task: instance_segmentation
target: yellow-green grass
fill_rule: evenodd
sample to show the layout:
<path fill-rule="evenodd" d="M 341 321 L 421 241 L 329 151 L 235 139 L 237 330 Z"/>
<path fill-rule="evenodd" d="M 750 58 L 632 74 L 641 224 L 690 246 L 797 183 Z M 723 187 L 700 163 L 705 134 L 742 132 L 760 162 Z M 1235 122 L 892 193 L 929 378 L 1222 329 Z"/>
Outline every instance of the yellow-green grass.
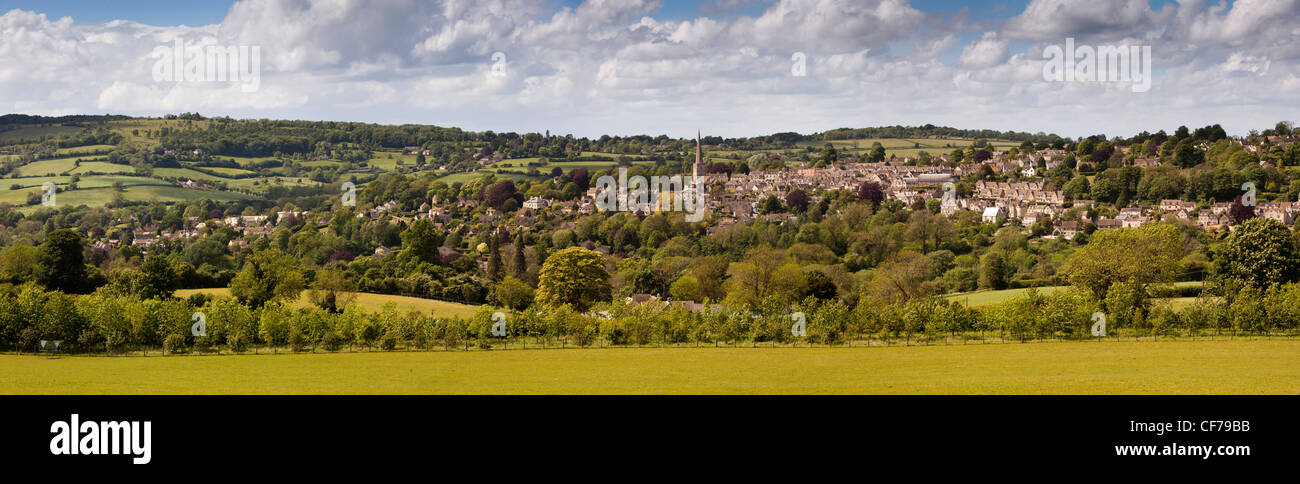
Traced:
<path fill-rule="evenodd" d="M 427 299 L 403 296 L 368 293 L 357 293 L 356 304 L 368 312 L 376 312 L 384 310 L 384 305 L 390 302 L 395 303 L 399 311 L 403 313 L 413 310 L 431 314 L 436 317 L 455 317 L 470 318 L 478 310 L 477 306 L 468 305 L 445 301 Z M 196 293 L 204 293 L 217 296 L 230 296 L 229 288 L 207 288 L 205 289 L 194 289 L 180 290 L 175 293 L 179 297 L 187 297 Z M 293 305 L 300 307 L 306 307 L 312 305 L 305 291 Z"/>
<path fill-rule="evenodd" d="M 308 161 L 300 162 L 299 165 L 303 167 L 330 167 L 330 168 L 339 166 L 341 163 L 336 161 L 328 160 L 317 160 L 315 161 Z"/>
<path fill-rule="evenodd" d="M 367 165 L 383 170 L 391 171 L 396 170 L 398 161 L 402 161 L 402 166 L 409 167 L 416 167 L 419 155 L 406 154 L 401 152 L 377 152 L 372 159 L 367 161 Z M 390 154 L 393 158 L 388 158 Z"/>
<path fill-rule="evenodd" d="M 53 182 L 57 185 L 61 185 L 71 182 L 71 176 L 35 176 L 33 177 L 27 177 L 0 179 L 0 189 L 9 190 L 15 185 L 19 185 L 23 188 L 38 187 L 42 186 L 45 182 Z"/>
<path fill-rule="evenodd" d="M 225 181 L 229 181 L 230 179 L 201 172 L 187 168 L 154 168 L 152 173 L 156 176 L 181 179 L 185 179 L 208 182 Z"/>
<path fill-rule="evenodd" d="M 84 130 L 80 127 L 57 125 L 51 125 L 49 126 L 28 126 L 19 128 L 12 130 L 0 131 L 0 141 L 7 141 L 25 139 L 33 139 L 45 136 L 61 137 L 79 134 Z"/>
<path fill-rule="evenodd" d="M 100 153 L 114 149 L 115 145 L 88 145 L 84 146 L 63 148 L 56 150 L 56 153 L 60 155 L 83 155 L 95 153 Z"/>
<path fill-rule="evenodd" d="M 78 183 L 80 189 L 110 187 L 117 183 L 121 183 L 124 187 L 129 187 L 141 185 L 170 185 L 170 182 L 153 178 L 134 176 L 83 176 Z"/>
<path fill-rule="evenodd" d="M 142 185 L 128 188 L 125 192 L 125 199 L 129 201 L 151 201 L 156 200 L 165 202 L 178 201 L 193 201 L 203 199 L 218 201 L 249 200 L 257 197 L 241 193 L 221 191 L 192 189 L 171 185 Z"/>
<path fill-rule="evenodd" d="M 123 180 L 126 186 L 121 195 L 125 201 L 151 202 L 156 201 L 165 203 L 206 199 L 217 201 L 229 201 L 256 198 L 242 193 L 192 189 L 172 185 L 160 180 L 136 177 L 116 177 Z M 57 205 L 74 207 L 84 205 L 93 207 L 106 205 L 114 199 L 114 191 L 111 187 L 112 178 L 88 181 L 91 186 L 83 186 L 76 190 L 59 191 L 56 200 Z M 0 191 L 0 202 L 18 205 L 25 203 L 29 192 L 41 193 L 40 187 L 36 189 Z M 19 211 L 29 214 L 41 209 L 42 205 L 20 207 Z M 141 184 L 133 180 L 148 180 L 149 183 Z"/>
<path fill-rule="evenodd" d="M 188 120 L 138 119 L 130 119 L 107 122 L 111 130 L 122 135 L 125 143 L 135 143 L 152 144 L 156 143 L 156 139 L 146 138 L 147 131 L 152 131 L 153 136 L 157 137 L 161 129 L 165 127 L 175 130 L 198 129 L 205 129 L 211 124 L 211 120 L 192 121 Z M 134 130 L 138 130 L 138 134 L 131 133 Z"/>
<path fill-rule="evenodd" d="M 246 169 L 225 167 L 215 167 L 210 166 L 206 167 L 198 167 L 202 170 L 215 173 L 220 176 L 227 177 L 240 176 L 253 174 L 254 172 Z"/>
<path fill-rule="evenodd" d="M 953 294 L 945 297 L 949 300 L 958 302 L 970 307 L 980 307 L 995 304 L 1018 297 L 1022 296 L 1029 292 L 1030 288 L 1019 288 L 1017 289 L 1012 289 L 988 291 L 981 291 Z M 1069 288 L 1071 286 L 1047 286 L 1035 288 L 1039 294 L 1046 295 Z"/>
<path fill-rule="evenodd" d="M 1294 394 L 1300 391 L 1300 339 L 1208 341 L 1075 342 L 941 346 L 822 348 L 614 348 L 407 352 L 379 352 L 142 357 L 0 355 L 0 394 L 804 394 Z"/>
<path fill-rule="evenodd" d="M 88 162 L 83 160 L 78 167 L 68 173 L 76 175 L 93 172 L 109 174 L 116 173 L 124 173 L 129 174 L 135 172 L 135 168 L 129 165 L 117 164 L 100 161 Z"/>
<path fill-rule="evenodd" d="M 978 307 L 991 305 L 1025 295 L 1031 288 L 1012 289 L 958 293 L 945 296 L 948 300 L 959 302 L 970 307 Z M 1181 309 L 1197 298 L 1191 297 L 1174 297 L 1158 299 L 1170 301 L 1174 309 Z M 1042 295 L 1046 295 L 1069 288 L 1071 286 L 1046 286 L 1034 288 Z M 1196 287 L 1202 286 L 1202 282 L 1198 281 L 1185 281 L 1172 283 L 1175 288 Z"/>
<path fill-rule="evenodd" d="M 261 192 L 272 186 L 313 186 L 319 184 L 305 176 L 295 177 L 279 177 L 259 177 L 236 179 L 220 179 L 232 188 L 239 188 Z"/>
<path fill-rule="evenodd" d="M 480 177 L 490 175 L 495 175 L 498 180 L 503 179 L 509 179 L 518 181 L 528 179 L 528 176 L 518 173 L 507 172 L 499 174 L 489 170 L 483 171 L 455 173 L 438 178 L 438 180 L 450 185 L 457 183 L 467 183 Z"/>
<path fill-rule="evenodd" d="M 60 175 L 75 168 L 75 163 L 78 157 L 65 157 L 63 158 L 56 158 L 37 161 L 20 166 L 15 170 L 18 176 L 45 176 Z"/>

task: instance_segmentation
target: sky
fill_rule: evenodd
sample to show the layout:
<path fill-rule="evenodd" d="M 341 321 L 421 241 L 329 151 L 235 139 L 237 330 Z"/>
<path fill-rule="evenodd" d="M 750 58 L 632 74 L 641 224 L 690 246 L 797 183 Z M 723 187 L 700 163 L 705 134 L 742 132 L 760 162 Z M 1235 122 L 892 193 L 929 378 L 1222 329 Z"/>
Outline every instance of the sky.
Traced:
<path fill-rule="evenodd" d="M 545 132 L 591 137 L 640 134 L 690 137 L 698 129 L 709 135 L 733 137 L 857 127 L 934 124 L 961 128 L 1048 132 L 1066 136 L 1117 135 L 1219 124 L 1236 136 L 1300 116 L 1300 0 L 981 0 L 961 2 L 945 0 L 359 0 L 130 1 L 0 0 L 0 113 L 157 115 L 196 111 L 208 116 L 433 124 L 479 131 Z M 1078 47 L 1104 47 L 1149 48 L 1151 83 L 1056 80 L 1043 72 L 1069 38 Z M 184 45 L 229 48 L 257 61 L 256 82 L 187 79 L 166 60 L 178 40 Z"/>

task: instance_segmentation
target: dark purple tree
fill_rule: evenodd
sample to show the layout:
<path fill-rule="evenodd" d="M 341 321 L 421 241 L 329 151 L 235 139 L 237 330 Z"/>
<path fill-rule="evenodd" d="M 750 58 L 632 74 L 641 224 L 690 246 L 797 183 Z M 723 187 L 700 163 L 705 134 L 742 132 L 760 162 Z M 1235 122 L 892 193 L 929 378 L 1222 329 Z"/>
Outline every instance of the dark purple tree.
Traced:
<path fill-rule="evenodd" d="M 569 172 L 569 176 L 572 182 L 578 185 L 579 189 L 584 192 L 589 188 L 589 176 L 587 168 L 578 168 Z"/>
<path fill-rule="evenodd" d="M 1256 216 L 1254 209 L 1254 206 L 1246 206 L 1241 203 L 1241 196 L 1237 196 L 1232 203 L 1229 208 L 1228 214 L 1232 225 L 1236 225 L 1241 223 Z"/>
<path fill-rule="evenodd" d="M 494 185 L 489 189 L 486 195 L 488 203 L 492 206 L 499 209 L 509 200 L 515 199 L 518 193 L 514 183 L 510 180 L 505 180 Z"/>
<path fill-rule="evenodd" d="M 861 200 L 871 203 L 874 207 L 878 206 L 884 199 L 884 194 L 878 182 L 865 182 L 858 188 L 858 195 Z"/>
<path fill-rule="evenodd" d="M 796 212 L 803 212 L 808 208 L 809 198 L 804 190 L 797 189 L 787 194 L 785 201 L 786 205 L 792 210 Z"/>

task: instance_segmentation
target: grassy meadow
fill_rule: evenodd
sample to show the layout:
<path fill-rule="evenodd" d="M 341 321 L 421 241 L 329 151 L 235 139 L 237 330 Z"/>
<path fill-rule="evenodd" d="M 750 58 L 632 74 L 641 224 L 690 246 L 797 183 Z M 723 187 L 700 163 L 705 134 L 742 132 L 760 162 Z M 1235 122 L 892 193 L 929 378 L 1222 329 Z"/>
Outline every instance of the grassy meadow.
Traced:
<path fill-rule="evenodd" d="M 432 314 L 437 317 L 452 317 L 456 316 L 468 318 L 473 316 L 478 307 L 474 306 L 445 301 L 404 296 L 368 293 L 357 293 L 356 303 L 363 309 L 370 312 L 382 311 L 385 304 L 391 302 L 397 305 L 399 311 L 404 313 L 411 310 Z M 188 289 L 176 291 L 176 296 L 184 298 L 196 293 L 204 293 L 217 296 L 230 296 L 229 288 L 209 288 L 207 289 Z M 305 308 L 311 304 L 305 291 L 293 305 Z"/>
<path fill-rule="evenodd" d="M 1300 339 L 1235 339 L 1237 340 L 1062 342 L 975 345 L 811 348 L 648 348 L 528 349 L 414 352 L 368 352 L 142 357 L 0 355 L 0 394 L 652 394 L 1294 394 L 1300 391 Z"/>
<path fill-rule="evenodd" d="M 951 301 L 955 301 L 969 307 L 980 307 L 992 305 L 1026 295 L 1032 288 L 1016 288 L 1018 289 L 988 290 L 949 294 L 943 297 Z M 1165 301 L 1170 303 L 1174 309 L 1179 309 L 1193 302 L 1196 297 L 1169 297 L 1167 298 L 1154 298 L 1155 302 Z M 1059 291 L 1068 289 L 1072 286 L 1046 286 L 1034 288 L 1043 296 Z M 1202 283 L 1198 281 L 1187 281 L 1185 282 L 1178 282 L 1171 284 L 1176 288 L 1201 287 Z"/>

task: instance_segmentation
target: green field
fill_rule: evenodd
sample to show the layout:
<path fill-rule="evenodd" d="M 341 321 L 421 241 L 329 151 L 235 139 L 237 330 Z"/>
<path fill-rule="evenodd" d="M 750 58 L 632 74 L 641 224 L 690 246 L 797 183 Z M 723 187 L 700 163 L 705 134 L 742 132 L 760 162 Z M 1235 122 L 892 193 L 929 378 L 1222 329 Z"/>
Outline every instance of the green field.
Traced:
<path fill-rule="evenodd" d="M 952 294 L 944 296 L 947 300 L 959 302 L 968 307 L 979 307 L 991 305 L 1025 295 L 1031 288 L 1019 288 L 1015 289 L 977 291 Z M 1176 310 L 1188 304 L 1196 298 L 1193 297 L 1174 297 L 1156 299 L 1170 301 Z M 1058 291 L 1067 289 L 1072 286 L 1047 286 L 1034 288 L 1042 295 L 1048 295 Z M 1199 287 L 1203 284 L 1199 281 L 1173 282 L 1174 287 L 1180 288 L 1189 287 Z"/>
<path fill-rule="evenodd" d="M 90 172 L 109 174 L 131 174 L 135 172 L 135 168 L 129 165 L 117 164 L 107 162 L 97 161 L 92 162 L 88 161 L 82 161 L 79 166 L 71 171 L 70 174 L 82 174 Z"/>
<path fill-rule="evenodd" d="M 70 156 L 77 155 L 84 155 L 96 153 L 101 153 L 106 151 L 110 151 L 116 148 L 114 145 L 88 145 L 84 146 L 57 149 L 56 153 L 60 155 Z"/>
<path fill-rule="evenodd" d="M 1300 391 L 1300 340 L 1240 340 L 1229 341 L 1087 342 L 854 348 L 646 348 L 337 353 L 151 357 L 0 355 L 0 394 L 302 394 L 333 393 L 360 394 L 593 394 L 1122 394 L 1294 394 Z"/>
<path fill-rule="evenodd" d="M 63 158 L 56 158 L 37 161 L 20 166 L 15 171 L 21 176 L 49 176 L 62 174 L 75 168 L 75 162 L 80 157 L 65 157 Z"/>
<path fill-rule="evenodd" d="M 46 136 L 57 137 L 77 135 L 83 131 L 81 127 L 57 125 L 32 125 L 10 130 L 0 131 L 0 141 L 10 141 L 24 139 L 35 139 Z"/>
<path fill-rule="evenodd" d="M 400 311 L 404 313 L 410 310 L 415 310 L 426 313 L 431 313 L 437 317 L 458 317 L 467 318 L 472 317 L 478 306 L 467 305 L 444 301 L 403 296 L 368 293 L 358 293 L 356 303 L 363 309 L 370 312 L 382 311 L 385 304 L 391 302 L 396 303 Z M 187 297 L 192 294 L 201 293 L 223 296 L 230 296 L 229 288 L 211 288 L 209 289 L 189 289 L 176 291 L 177 297 Z M 302 308 L 311 304 L 305 291 L 294 304 Z"/>

